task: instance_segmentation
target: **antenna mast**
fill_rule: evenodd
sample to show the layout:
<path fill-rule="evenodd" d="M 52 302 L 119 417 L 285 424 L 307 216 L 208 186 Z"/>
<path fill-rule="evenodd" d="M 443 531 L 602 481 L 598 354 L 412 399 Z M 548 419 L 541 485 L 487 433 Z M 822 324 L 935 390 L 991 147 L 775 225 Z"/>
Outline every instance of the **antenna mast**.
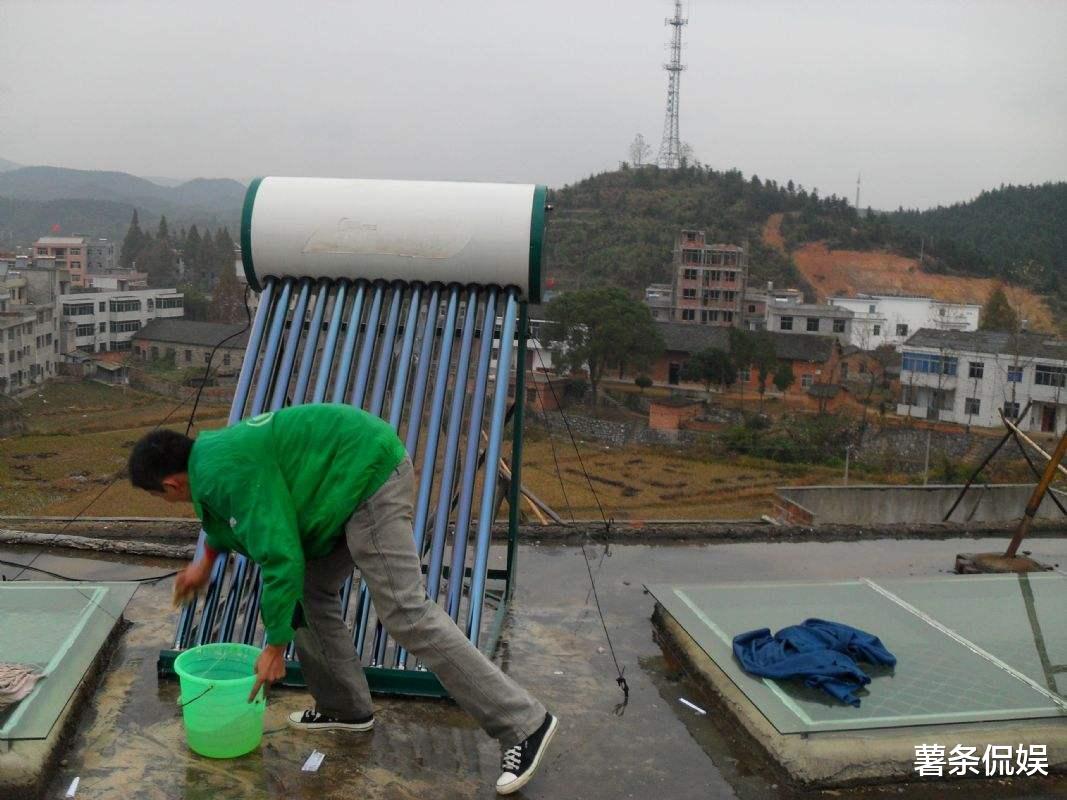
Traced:
<path fill-rule="evenodd" d="M 860 199 L 861 177 L 861 173 L 858 173 L 857 179 L 856 190 L 856 196 L 855 207 L 857 212 L 859 212 L 860 206 Z"/>
<path fill-rule="evenodd" d="M 682 29 L 689 21 L 682 16 L 682 0 L 675 0 L 675 16 L 665 20 L 665 24 L 673 26 L 670 48 L 671 61 L 663 66 L 669 76 L 667 105 L 664 122 L 663 134 L 657 160 L 660 166 L 666 168 L 678 168 L 680 158 L 679 114 L 680 94 L 680 76 L 685 67 L 681 62 Z"/>

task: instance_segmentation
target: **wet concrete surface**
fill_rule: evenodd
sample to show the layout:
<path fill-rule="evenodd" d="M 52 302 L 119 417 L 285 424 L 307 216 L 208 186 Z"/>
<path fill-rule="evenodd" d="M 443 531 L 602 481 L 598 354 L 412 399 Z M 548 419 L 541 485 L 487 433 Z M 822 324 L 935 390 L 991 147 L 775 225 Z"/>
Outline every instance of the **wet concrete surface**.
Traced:
<path fill-rule="evenodd" d="M 600 544 L 587 545 L 608 628 L 631 689 L 629 706 L 620 710 L 614 668 L 591 592 L 580 547 L 529 544 L 520 549 L 518 592 L 498 657 L 505 669 L 542 699 L 562 720 L 547 761 L 531 784 L 516 798 L 659 798 L 666 800 L 845 797 L 882 798 L 1047 798 L 1067 796 L 1067 779 L 939 782 L 817 792 L 795 792 L 729 718 L 699 715 L 679 702 L 680 696 L 710 708 L 697 685 L 665 661 L 651 633 L 652 598 L 641 589 L 644 583 L 908 576 L 948 573 L 958 552 L 1002 549 L 1004 540 L 893 541 L 843 543 L 680 545 L 615 545 L 607 556 Z M 126 611 L 131 624 L 46 796 L 60 798 L 74 776 L 81 776 L 77 798 L 187 798 L 360 798 L 392 800 L 411 798 L 491 798 L 498 769 L 498 747 L 462 712 L 450 703 L 379 698 L 375 730 L 368 734 L 297 734 L 284 728 L 285 714 L 308 704 L 306 693 L 284 690 L 273 692 L 267 711 L 265 740 L 257 752 L 233 761 L 212 761 L 192 754 L 185 745 L 175 684 L 155 678 L 157 650 L 170 646 L 176 617 L 169 608 L 170 580 L 141 587 Z M 77 555 L 46 553 L 35 565 L 71 576 L 101 580 L 154 575 L 175 568 L 171 561 L 105 561 Z M 1067 541 L 1034 540 L 1034 557 L 1067 564 Z M 303 773 L 299 768 L 314 748 L 327 754 L 318 773 Z M 0 559 L 27 561 L 32 552 L 0 549 Z"/>

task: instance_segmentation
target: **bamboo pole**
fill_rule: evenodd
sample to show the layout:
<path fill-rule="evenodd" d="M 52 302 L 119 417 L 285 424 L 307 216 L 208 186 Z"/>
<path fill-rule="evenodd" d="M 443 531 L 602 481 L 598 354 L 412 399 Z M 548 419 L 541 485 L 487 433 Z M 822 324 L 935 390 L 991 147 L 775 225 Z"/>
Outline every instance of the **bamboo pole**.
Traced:
<path fill-rule="evenodd" d="M 1031 527 L 1037 511 L 1056 474 L 1057 468 L 1063 469 L 1060 463 L 1067 453 L 1067 432 L 1065 432 L 1048 462 L 1041 479 L 1030 498 L 1023 517 L 1005 553 L 1005 557 L 1015 557 L 1019 547 Z"/>
<path fill-rule="evenodd" d="M 1039 445 L 1023 433 L 1017 426 L 1004 418 L 1004 424 L 1016 435 L 1023 441 L 1043 456 L 1046 461 L 1052 460 L 1053 456 L 1048 453 Z M 1067 469 L 1061 464 L 1057 464 L 1057 470 L 1065 476 L 1067 476 Z"/>

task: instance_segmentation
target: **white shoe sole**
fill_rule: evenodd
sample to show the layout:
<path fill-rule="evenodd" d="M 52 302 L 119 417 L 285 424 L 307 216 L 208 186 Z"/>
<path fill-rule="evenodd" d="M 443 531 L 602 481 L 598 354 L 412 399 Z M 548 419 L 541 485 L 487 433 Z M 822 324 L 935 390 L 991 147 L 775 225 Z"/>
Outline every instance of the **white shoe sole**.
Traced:
<path fill-rule="evenodd" d="M 299 716 L 296 720 L 291 716 L 287 719 L 289 727 L 299 730 L 314 731 L 339 731 L 362 732 L 370 731 L 374 725 L 374 720 L 364 723 L 343 723 L 339 722 L 319 723 L 305 723 L 299 722 Z"/>
<path fill-rule="evenodd" d="M 497 786 L 496 791 L 498 795 L 507 795 L 518 791 L 526 785 L 533 778 L 554 735 L 558 726 L 558 718 L 553 716 L 552 721 L 549 728 L 546 732 L 538 752 L 532 764 L 525 774 L 513 782 L 503 787 Z"/>

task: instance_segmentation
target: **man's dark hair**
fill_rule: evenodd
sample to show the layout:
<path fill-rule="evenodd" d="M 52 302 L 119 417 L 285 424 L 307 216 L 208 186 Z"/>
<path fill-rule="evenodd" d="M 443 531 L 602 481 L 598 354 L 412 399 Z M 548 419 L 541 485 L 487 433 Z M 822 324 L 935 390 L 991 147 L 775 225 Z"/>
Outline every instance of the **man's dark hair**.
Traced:
<path fill-rule="evenodd" d="M 162 481 L 165 477 L 186 472 L 194 440 L 180 433 L 166 429 L 157 429 L 144 436 L 135 445 L 129 458 L 128 470 L 131 483 L 138 488 L 155 491 L 163 491 Z"/>

